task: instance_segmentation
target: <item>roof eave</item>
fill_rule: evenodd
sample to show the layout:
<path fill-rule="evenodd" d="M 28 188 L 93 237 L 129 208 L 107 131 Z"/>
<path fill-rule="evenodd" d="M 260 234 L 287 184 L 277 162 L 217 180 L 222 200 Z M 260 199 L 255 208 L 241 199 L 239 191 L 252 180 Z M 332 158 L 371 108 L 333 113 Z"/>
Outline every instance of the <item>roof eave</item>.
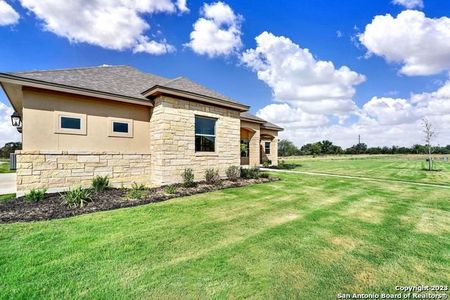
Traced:
<path fill-rule="evenodd" d="M 242 117 L 241 115 L 240 119 L 243 121 L 245 121 L 253 123 L 263 124 L 267 121 L 257 120 L 257 119 Z"/>
<path fill-rule="evenodd" d="M 160 85 L 156 85 L 151 88 L 141 93 L 145 97 L 155 97 L 164 94 L 186 98 L 188 99 L 215 105 L 235 109 L 241 112 L 249 111 L 249 106 L 224 100 L 191 92 L 181 90 L 172 88 L 165 87 Z"/>
<path fill-rule="evenodd" d="M 261 127 L 264 129 L 265 129 L 277 131 L 284 131 L 284 128 L 279 127 L 263 126 Z"/>
<path fill-rule="evenodd" d="M 0 73 L 0 82 L 15 84 L 30 87 L 37 88 L 54 91 L 74 94 L 117 101 L 141 105 L 146 106 L 154 106 L 150 101 L 142 99 L 111 93 L 94 90 L 78 87 L 60 84 L 44 81 L 22 77 L 6 73 Z"/>

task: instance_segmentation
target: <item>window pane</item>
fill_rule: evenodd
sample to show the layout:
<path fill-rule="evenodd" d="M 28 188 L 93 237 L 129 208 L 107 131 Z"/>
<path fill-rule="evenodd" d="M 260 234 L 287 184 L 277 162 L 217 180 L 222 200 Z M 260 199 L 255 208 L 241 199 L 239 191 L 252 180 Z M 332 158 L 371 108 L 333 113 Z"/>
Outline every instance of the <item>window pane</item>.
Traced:
<path fill-rule="evenodd" d="M 115 132 L 124 133 L 128 133 L 128 123 L 117 122 L 113 122 L 113 131 Z"/>
<path fill-rule="evenodd" d="M 265 142 L 265 152 L 266 154 L 270 154 L 270 142 Z"/>
<path fill-rule="evenodd" d="M 196 117 L 195 120 L 195 132 L 196 134 L 200 134 L 215 135 L 215 126 L 216 120 L 207 118 L 200 117 Z"/>
<path fill-rule="evenodd" d="M 214 152 L 215 150 L 215 137 L 200 136 L 196 136 L 195 139 L 195 151 L 200 152 Z"/>
<path fill-rule="evenodd" d="M 241 140 L 241 148 L 240 146 L 241 153 L 241 157 L 249 157 L 249 140 Z"/>
<path fill-rule="evenodd" d="M 81 120 L 80 118 L 62 117 L 61 118 L 61 128 L 64 129 L 81 129 Z"/>

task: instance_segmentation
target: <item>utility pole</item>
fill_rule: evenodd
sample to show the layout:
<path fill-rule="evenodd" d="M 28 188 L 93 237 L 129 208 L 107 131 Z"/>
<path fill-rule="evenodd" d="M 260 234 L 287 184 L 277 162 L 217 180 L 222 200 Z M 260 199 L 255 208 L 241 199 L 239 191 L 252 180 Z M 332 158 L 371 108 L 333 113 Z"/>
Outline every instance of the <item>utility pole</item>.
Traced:
<path fill-rule="evenodd" d="M 358 144 L 361 144 L 361 137 L 362 136 L 358 135 Z"/>

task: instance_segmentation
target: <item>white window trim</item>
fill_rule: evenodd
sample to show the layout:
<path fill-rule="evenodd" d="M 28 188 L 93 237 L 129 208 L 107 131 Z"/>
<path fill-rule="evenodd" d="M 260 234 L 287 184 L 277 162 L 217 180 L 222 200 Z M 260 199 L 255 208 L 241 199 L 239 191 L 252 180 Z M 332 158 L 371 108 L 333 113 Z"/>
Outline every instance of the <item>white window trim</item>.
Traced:
<path fill-rule="evenodd" d="M 129 119 L 112 118 L 108 118 L 108 136 L 111 137 L 115 137 L 132 138 L 134 129 L 133 126 L 133 120 Z M 127 123 L 128 125 L 128 133 L 114 132 L 113 130 L 113 126 L 114 122 Z"/>
<path fill-rule="evenodd" d="M 55 111 L 55 133 L 60 134 L 67 134 L 82 135 L 86 135 L 87 133 L 86 118 L 86 114 L 82 114 L 63 112 Z M 81 127 L 80 129 L 72 129 L 62 128 L 61 125 L 61 119 L 62 117 L 75 118 L 79 118 Z"/>

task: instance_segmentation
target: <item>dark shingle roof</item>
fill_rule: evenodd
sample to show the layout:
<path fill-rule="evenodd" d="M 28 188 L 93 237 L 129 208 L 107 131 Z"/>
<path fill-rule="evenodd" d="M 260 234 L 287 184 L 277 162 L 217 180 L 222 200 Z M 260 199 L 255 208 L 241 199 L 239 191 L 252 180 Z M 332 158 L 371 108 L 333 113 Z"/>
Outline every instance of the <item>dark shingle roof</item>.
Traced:
<path fill-rule="evenodd" d="M 207 88 L 187 78 L 183 77 L 179 77 L 163 84 L 164 87 L 176 89 L 190 92 L 206 96 L 223 100 L 234 103 L 242 104 L 230 98 L 220 94 L 213 90 Z"/>
<path fill-rule="evenodd" d="M 261 123 L 261 126 L 268 129 L 279 130 L 279 131 L 284 129 L 274 124 L 256 116 L 248 112 L 243 112 L 240 114 L 241 118 L 255 121 L 256 122 Z"/>
<path fill-rule="evenodd" d="M 252 120 L 256 122 L 262 123 L 266 122 L 265 120 L 254 115 L 248 112 L 243 112 L 240 114 L 241 118 Z"/>
<path fill-rule="evenodd" d="M 75 87 L 121 95 L 131 97 L 145 99 L 140 93 L 150 86 L 166 83 L 169 79 L 154 75 L 141 72 L 129 66 L 102 66 L 100 67 L 65 69 L 61 70 L 37 71 L 8 73 L 8 74 L 20 77 L 41 81 Z"/>
<path fill-rule="evenodd" d="M 179 77 L 174 79 L 170 79 L 147 73 L 142 72 L 130 66 L 101 66 L 97 67 L 79 68 L 55 70 L 5 73 L 10 75 L 35 80 L 51 83 L 103 92 L 142 99 L 146 99 L 141 93 L 157 85 L 165 87 L 198 94 L 237 104 L 241 103 L 207 88 L 184 77 Z"/>

